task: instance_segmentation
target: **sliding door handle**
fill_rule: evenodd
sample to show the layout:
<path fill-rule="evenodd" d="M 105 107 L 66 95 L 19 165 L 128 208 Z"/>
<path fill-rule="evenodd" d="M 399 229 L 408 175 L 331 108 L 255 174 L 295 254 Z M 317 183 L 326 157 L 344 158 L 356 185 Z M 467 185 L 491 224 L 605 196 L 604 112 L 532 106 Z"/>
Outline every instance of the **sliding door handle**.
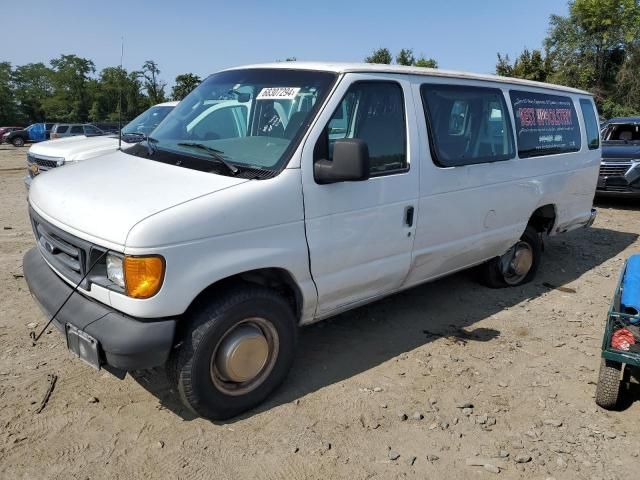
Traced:
<path fill-rule="evenodd" d="M 409 207 L 405 207 L 405 213 L 404 217 L 405 225 L 409 227 L 413 227 L 414 217 L 414 207 L 412 206 L 407 206 Z"/>

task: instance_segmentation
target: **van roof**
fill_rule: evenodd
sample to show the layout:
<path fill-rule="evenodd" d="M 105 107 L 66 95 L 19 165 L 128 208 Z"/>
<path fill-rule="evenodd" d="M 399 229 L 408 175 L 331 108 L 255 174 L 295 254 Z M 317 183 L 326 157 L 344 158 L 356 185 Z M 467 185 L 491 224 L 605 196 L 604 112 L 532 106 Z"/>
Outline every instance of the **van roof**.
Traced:
<path fill-rule="evenodd" d="M 372 72 L 430 76 L 487 81 L 558 90 L 578 94 L 592 96 L 589 92 L 582 90 L 564 86 L 508 77 L 504 77 L 493 75 L 446 70 L 409 66 L 362 63 L 318 62 L 304 62 L 294 61 L 292 62 L 280 62 L 239 66 L 230 68 L 225 70 L 233 70 L 247 68 L 266 68 L 329 71 L 337 73 Z"/>

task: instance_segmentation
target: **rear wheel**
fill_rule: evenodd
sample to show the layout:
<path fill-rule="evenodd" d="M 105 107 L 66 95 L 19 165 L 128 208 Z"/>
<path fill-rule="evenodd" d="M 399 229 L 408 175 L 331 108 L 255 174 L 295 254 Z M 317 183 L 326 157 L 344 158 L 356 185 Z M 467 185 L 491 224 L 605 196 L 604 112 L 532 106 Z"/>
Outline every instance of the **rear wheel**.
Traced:
<path fill-rule="evenodd" d="M 12 143 L 14 147 L 20 147 L 24 146 L 25 142 L 23 138 L 18 136 L 12 139 Z"/>
<path fill-rule="evenodd" d="M 618 403 L 620 389 L 622 364 L 602 358 L 600 367 L 599 376 L 596 392 L 596 403 L 601 407 L 607 409 L 615 409 Z"/>
<path fill-rule="evenodd" d="M 272 290 L 256 286 L 247 286 L 229 291 L 222 298 L 199 310 L 191 317 L 191 324 L 184 333 L 180 346 L 173 352 L 168 364 L 168 376 L 176 388 L 184 404 L 198 415 L 215 420 L 225 419 L 239 414 L 255 406 L 263 400 L 285 379 L 294 357 L 297 326 L 291 307 L 282 297 Z"/>
<path fill-rule="evenodd" d="M 504 254 L 489 261 L 481 267 L 482 273 L 482 282 L 492 288 L 501 288 L 521 285 L 529 282 L 534 278 L 540 263 L 542 251 L 542 242 L 539 234 L 533 227 L 528 226 L 519 241 Z"/>

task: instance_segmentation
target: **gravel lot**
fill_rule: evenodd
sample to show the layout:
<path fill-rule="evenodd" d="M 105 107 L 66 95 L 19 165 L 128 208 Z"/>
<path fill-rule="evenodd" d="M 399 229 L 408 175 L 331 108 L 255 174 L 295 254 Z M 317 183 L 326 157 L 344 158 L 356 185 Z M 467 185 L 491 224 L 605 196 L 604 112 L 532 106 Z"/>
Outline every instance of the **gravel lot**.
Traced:
<path fill-rule="evenodd" d="M 640 202 L 609 202 L 599 205 L 599 217 L 593 227 L 548 240 L 540 273 L 532 285 L 506 290 L 491 290 L 477 285 L 469 271 L 428 284 L 302 330 L 296 365 L 284 386 L 259 409 L 223 424 L 191 417 L 173 398 L 158 372 L 143 372 L 122 381 L 84 365 L 68 353 L 63 339 L 55 329 L 33 348 L 28 333 L 47 322 L 31 298 L 21 273 L 22 254 L 33 245 L 23 181 L 25 149 L 1 145 L 0 160 L 0 479 L 76 478 L 201 478 L 205 479 L 281 478 L 423 478 L 636 479 L 640 457 L 640 385 L 631 385 L 621 412 L 607 412 L 594 405 L 594 395 L 605 314 L 624 258 L 640 251 Z M 59 377 L 45 410 L 35 413 L 47 389 L 47 374 Z"/>

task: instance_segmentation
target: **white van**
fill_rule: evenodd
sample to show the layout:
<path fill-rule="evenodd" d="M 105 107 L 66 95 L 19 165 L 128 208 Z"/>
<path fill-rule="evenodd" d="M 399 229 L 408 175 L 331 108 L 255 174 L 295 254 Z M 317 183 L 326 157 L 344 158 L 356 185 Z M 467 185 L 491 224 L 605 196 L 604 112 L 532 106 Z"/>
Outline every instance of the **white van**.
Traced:
<path fill-rule="evenodd" d="M 39 174 L 62 165 L 85 160 L 103 155 L 118 150 L 119 141 L 117 135 L 88 136 L 80 135 L 32 144 L 27 154 L 27 176 L 23 179 L 28 190 L 33 178 Z M 147 135 L 151 133 L 158 125 L 179 102 L 174 101 L 158 104 L 146 110 L 122 128 L 122 142 L 123 148 L 140 141 Z"/>
<path fill-rule="evenodd" d="M 595 214 L 592 206 L 601 155 L 595 105 L 589 93 L 564 87 L 498 77 L 416 68 L 366 64 L 278 63 L 229 69 L 210 76 L 169 114 L 148 140 L 108 155 L 103 162 L 81 162 L 34 179 L 28 199 L 37 245 L 24 256 L 24 273 L 33 295 L 49 315 L 57 310 L 76 285 L 78 289 L 55 319 L 71 351 L 97 368 L 104 367 L 115 373 L 163 365 L 185 404 L 199 415 L 219 419 L 235 415 L 259 403 L 282 382 L 294 357 L 297 328 L 448 274 L 480 264 L 489 287 L 519 286 L 531 280 L 540 264 L 542 238 L 592 224 Z"/>

